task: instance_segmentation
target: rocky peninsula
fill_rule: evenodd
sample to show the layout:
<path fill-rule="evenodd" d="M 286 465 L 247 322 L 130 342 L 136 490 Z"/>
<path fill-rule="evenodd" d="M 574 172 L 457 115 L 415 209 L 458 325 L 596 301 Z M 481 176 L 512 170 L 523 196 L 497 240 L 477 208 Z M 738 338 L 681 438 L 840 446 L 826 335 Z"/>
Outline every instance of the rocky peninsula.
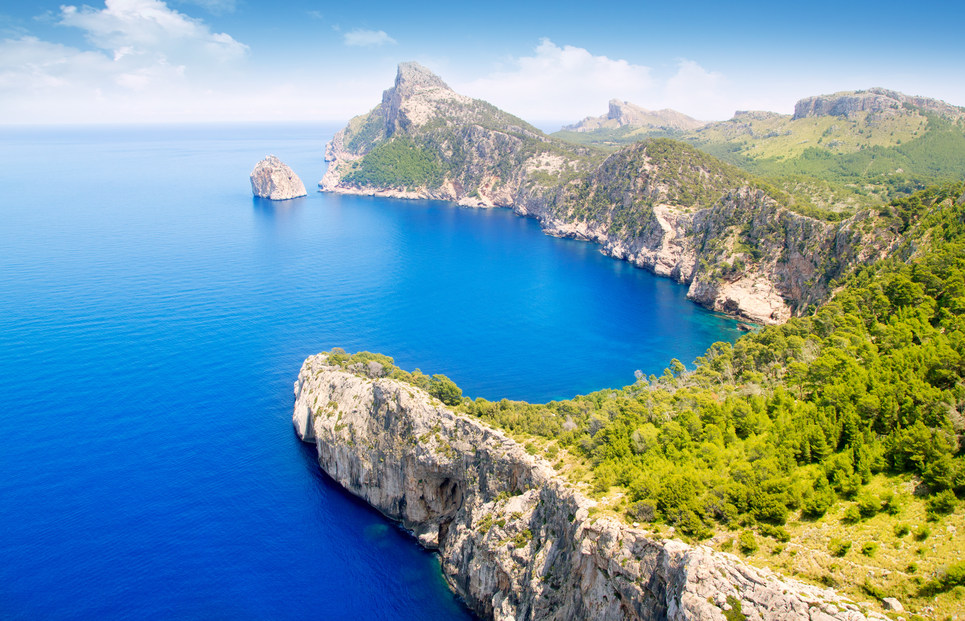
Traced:
<path fill-rule="evenodd" d="M 321 191 L 393 197 L 449 200 L 465 206 L 510 208 L 520 215 L 537 219 L 547 234 L 595 242 L 606 254 L 689 285 L 688 297 L 705 307 L 760 323 L 778 324 L 828 299 L 831 281 L 858 263 L 868 263 L 885 256 L 894 240 L 893 232 L 881 226 L 874 211 L 862 211 L 841 222 L 824 221 L 789 210 L 785 195 L 689 145 L 665 139 L 643 141 L 611 153 L 559 141 L 490 104 L 454 92 L 439 77 L 416 63 L 401 63 L 394 86 L 383 93 L 382 102 L 369 113 L 353 118 L 326 147 L 327 172 L 319 184 Z"/>
<path fill-rule="evenodd" d="M 274 200 L 286 200 L 307 195 L 304 184 L 293 170 L 274 155 L 269 155 L 257 164 L 249 175 L 253 196 Z"/>
<path fill-rule="evenodd" d="M 414 385 L 386 377 L 387 370 L 377 362 L 359 363 L 343 368 L 323 353 L 305 360 L 295 384 L 294 427 L 300 439 L 316 445 L 320 467 L 341 485 L 411 531 L 425 547 L 439 552 L 445 577 L 453 589 L 481 616 L 500 620 L 549 619 L 772 619 L 809 621 L 883 619 L 827 589 L 806 585 L 745 564 L 735 556 L 655 536 L 596 510 L 596 504 L 558 476 L 546 461 L 530 454 L 502 432 L 456 412 Z"/>

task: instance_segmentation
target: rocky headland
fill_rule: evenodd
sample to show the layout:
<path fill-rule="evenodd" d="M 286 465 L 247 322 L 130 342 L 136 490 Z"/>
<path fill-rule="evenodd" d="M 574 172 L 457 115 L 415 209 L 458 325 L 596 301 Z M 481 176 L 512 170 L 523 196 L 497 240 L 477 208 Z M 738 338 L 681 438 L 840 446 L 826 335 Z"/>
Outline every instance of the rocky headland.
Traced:
<path fill-rule="evenodd" d="M 293 170 L 274 155 L 269 155 L 256 165 L 250 175 L 250 181 L 253 194 L 258 197 L 274 200 L 285 200 L 300 197 L 307 195 L 304 184 Z"/>
<path fill-rule="evenodd" d="M 856 263 L 877 260 L 886 254 L 895 237 L 877 224 L 875 212 L 863 211 L 842 222 L 829 222 L 802 215 L 787 208 L 787 196 L 752 179 L 747 174 L 685 144 L 661 138 L 635 143 L 612 154 L 559 141 L 492 105 L 454 92 L 439 78 L 417 63 L 402 63 L 393 87 L 384 92 L 381 103 L 369 113 L 352 119 L 326 147 L 327 172 L 319 185 L 321 191 L 394 197 L 450 200 L 465 206 L 511 208 L 518 214 L 537 219 L 548 234 L 596 242 L 604 253 L 689 285 L 688 297 L 706 307 L 760 323 L 779 323 L 827 299 L 831 281 Z"/>
<path fill-rule="evenodd" d="M 295 384 L 294 426 L 300 438 L 317 446 L 319 464 L 336 482 L 412 532 L 425 547 L 439 551 L 444 575 L 453 589 L 481 616 L 501 620 L 550 619 L 711 619 L 850 620 L 884 618 L 840 597 L 832 590 L 806 585 L 748 565 L 735 556 L 657 536 L 598 511 L 595 503 L 557 475 L 546 461 L 530 454 L 504 433 L 454 411 L 416 386 L 386 377 L 387 370 L 378 362 L 358 363 L 343 369 L 322 353 L 305 360 Z"/>

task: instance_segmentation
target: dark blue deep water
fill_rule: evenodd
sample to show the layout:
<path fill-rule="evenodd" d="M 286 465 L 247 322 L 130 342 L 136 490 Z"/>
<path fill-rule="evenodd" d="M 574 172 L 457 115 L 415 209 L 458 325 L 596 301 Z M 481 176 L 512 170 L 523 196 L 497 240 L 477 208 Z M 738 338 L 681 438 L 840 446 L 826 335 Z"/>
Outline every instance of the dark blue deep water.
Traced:
<path fill-rule="evenodd" d="M 535 223 L 507 212 L 459 209 L 448 204 L 320 195 L 312 190 L 323 172 L 322 147 L 334 128 L 285 126 L 0 130 L 0 605 L 2 619 L 460 619 L 469 616 L 441 579 L 438 562 L 403 532 L 326 479 L 291 430 L 292 383 L 305 356 L 334 347 L 382 351 L 404 368 L 448 374 L 472 397 L 548 400 L 632 382 L 635 368 L 658 374 L 673 356 L 689 363 L 714 341 L 736 337 L 735 324 L 685 301 L 685 288 L 601 255 L 593 245 L 543 236 Z M 268 152 L 277 154 L 303 177 L 311 196 L 279 204 L 252 199 L 247 174 Z"/>

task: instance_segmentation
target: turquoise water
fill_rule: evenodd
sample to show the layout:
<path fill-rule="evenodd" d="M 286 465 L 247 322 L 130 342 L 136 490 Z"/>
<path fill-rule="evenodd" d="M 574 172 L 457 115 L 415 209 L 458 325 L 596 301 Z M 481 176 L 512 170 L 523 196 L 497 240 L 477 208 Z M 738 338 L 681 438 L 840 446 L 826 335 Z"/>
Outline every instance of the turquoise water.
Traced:
<path fill-rule="evenodd" d="M 469 612 L 447 591 L 435 559 L 396 526 L 345 493 L 319 472 L 311 449 L 297 442 L 291 430 L 292 384 L 304 357 L 336 346 L 385 352 L 404 368 L 449 374 L 469 396 L 547 400 L 632 382 L 634 369 L 659 373 L 673 356 L 689 363 L 715 340 L 736 338 L 735 324 L 685 301 L 685 288 L 601 255 L 592 245 L 542 236 L 536 224 L 503 210 L 466 210 L 444 203 L 320 195 L 275 204 L 251 198 L 247 175 L 255 163 L 270 152 L 292 165 L 312 191 L 322 172 L 322 148 L 334 127 L 281 126 L 0 130 L 0 176 L 3 192 L 0 236 L 0 619 L 258 619 L 331 618 L 381 619 L 469 618 Z"/>

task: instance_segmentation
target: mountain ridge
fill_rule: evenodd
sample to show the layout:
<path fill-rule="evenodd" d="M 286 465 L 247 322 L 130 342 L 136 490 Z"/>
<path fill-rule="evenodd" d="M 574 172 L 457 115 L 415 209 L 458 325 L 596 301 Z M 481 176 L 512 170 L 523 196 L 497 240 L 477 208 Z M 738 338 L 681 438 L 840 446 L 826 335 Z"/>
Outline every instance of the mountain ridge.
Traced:
<path fill-rule="evenodd" d="M 808 97 L 800 100 L 795 104 L 792 120 L 813 116 L 848 116 L 858 112 L 871 112 L 882 113 L 895 112 L 908 107 L 917 108 L 947 117 L 952 120 L 965 119 L 965 109 L 937 99 L 918 96 L 910 96 L 900 92 L 879 87 L 864 90 L 844 91 L 831 94 Z"/>
<path fill-rule="evenodd" d="M 552 135 L 577 144 L 613 149 L 650 137 L 666 135 L 693 145 L 747 171 L 763 177 L 792 195 L 802 212 L 850 215 L 857 209 L 941 183 L 955 181 L 965 167 L 965 109 L 940 100 L 876 88 L 805 97 L 797 102 L 793 115 L 761 111 L 737 111 L 731 119 L 709 123 L 691 131 L 668 131 L 646 127 L 602 128 L 579 132 L 561 130 Z"/>

